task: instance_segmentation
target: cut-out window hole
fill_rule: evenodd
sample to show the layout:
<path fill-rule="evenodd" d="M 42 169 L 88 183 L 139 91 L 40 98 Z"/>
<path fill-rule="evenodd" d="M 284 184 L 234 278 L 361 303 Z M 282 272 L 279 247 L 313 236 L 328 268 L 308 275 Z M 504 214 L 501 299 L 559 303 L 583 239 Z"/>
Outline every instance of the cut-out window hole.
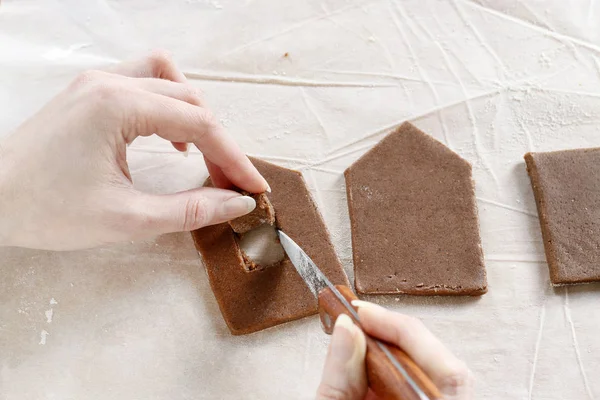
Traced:
<path fill-rule="evenodd" d="M 264 224 L 241 235 L 236 234 L 239 247 L 242 253 L 247 271 L 259 270 L 279 265 L 285 258 L 285 252 L 279 241 L 278 235 L 275 227 L 268 224 Z"/>

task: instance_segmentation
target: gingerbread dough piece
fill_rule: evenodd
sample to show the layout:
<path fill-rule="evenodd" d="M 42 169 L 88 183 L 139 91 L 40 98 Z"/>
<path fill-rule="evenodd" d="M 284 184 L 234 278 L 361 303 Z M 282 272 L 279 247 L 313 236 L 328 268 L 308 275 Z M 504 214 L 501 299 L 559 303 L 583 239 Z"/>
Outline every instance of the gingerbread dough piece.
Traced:
<path fill-rule="evenodd" d="M 480 241 L 476 203 L 470 164 L 444 145 L 408 123 L 404 123 L 346 170 L 345 174 L 350 215 L 356 290 L 360 293 L 370 294 L 461 295 L 481 295 L 487 291 L 486 275 Z"/>
<path fill-rule="evenodd" d="M 525 159 L 537 206 L 546 255 L 552 284 L 559 285 L 600 281 L 600 148 L 594 148 L 540 153 L 527 153 Z"/>
<path fill-rule="evenodd" d="M 244 216 L 235 219 L 229 222 L 229 223 L 234 231 L 239 234 L 243 234 L 264 224 L 268 224 L 273 225 L 275 222 L 275 213 L 267 195 L 264 193 L 251 195 L 256 202 L 256 208 L 250 213 Z M 244 193 L 242 194 L 249 195 L 248 193 Z"/>
<path fill-rule="evenodd" d="M 192 232 L 197 249 L 202 255 L 211 286 L 225 321 L 233 334 L 238 335 L 258 331 L 279 324 L 317 313 L 317 302 L 287 257 L 280 265 L 251 272 L 244 271 L 244 261 L 233 230 L 227 222 L 217 225 L 203 228 Z M 349 284 L 332 244 L 327 229 L 300 173 L 256 159 L 252 159 L 253 163 L 270 184 L 273 192 L 268 195 L 276 214 L 276 225 L 298 243 L 334 284 Z"/>

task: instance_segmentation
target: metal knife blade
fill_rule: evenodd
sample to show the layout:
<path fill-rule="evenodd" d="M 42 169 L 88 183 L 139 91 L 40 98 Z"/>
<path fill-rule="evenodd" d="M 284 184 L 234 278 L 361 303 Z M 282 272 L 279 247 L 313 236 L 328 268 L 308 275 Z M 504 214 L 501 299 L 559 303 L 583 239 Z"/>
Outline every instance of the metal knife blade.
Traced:
<path fill-rule="evenodd" d="M 280 242 L 289 258 L 299 274 L 303 279 L 315 297 L 317 298 L 320 291 L 327 287 L 334 287 L 331 283 L 319 269 L 310 258 L 290 237 L 280 230 L 277 230 Z"/>
<path fill-rule="evenodd" d="M 302 249 L 299 245 L 292 240 L 289 236 L 280 230 L 277 230 L 280 241 L 284 249 L 290 260 L 299 274 L 305 282 L 317 300 L 320 292 L 325 288 L 329 288 L 352 316 L 358 321 L 359 319 L 357 312 L 346 299 L 325 276 L 312 260 Z"/>

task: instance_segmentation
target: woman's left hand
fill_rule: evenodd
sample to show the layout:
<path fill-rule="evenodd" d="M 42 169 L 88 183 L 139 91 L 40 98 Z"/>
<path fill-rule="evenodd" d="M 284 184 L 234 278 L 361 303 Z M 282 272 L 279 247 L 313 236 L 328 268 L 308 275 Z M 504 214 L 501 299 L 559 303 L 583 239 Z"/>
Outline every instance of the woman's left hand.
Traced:
<path fill-rule="evenodd" d="M 254 199 L 223 188 L 234 185 L 252 194 L 268 190 L 268 184 L 203 103 L 197 91 L 186 83 L 186 78 L 164 53 L 156 53 L 142 60 L 124 63 L 106 71 L 90 71 L 82 73 L 60 94 L 0 144 L 0 245 L 7 245 L 55 250 L 86 248 L 114 242 L 140 239 L 168 232 L 187 231 L 236 218 L 249 212 L 255 207 Z M 126 158 L 127 145 L 139 136 L 156 134 L 169 141 L 180 151 L 184 151 L 191 142 L 203 152 L 213 182 L 217 188 L 202 188 L 169 195 L 155 195 L 137 191 L 133 186 Z"/>

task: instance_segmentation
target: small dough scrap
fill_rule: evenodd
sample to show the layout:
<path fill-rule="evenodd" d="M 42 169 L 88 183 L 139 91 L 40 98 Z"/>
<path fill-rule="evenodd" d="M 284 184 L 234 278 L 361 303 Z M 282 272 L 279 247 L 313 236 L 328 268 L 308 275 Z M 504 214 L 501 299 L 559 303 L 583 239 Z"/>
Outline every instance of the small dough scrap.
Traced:
<path fill-rule="evenodd" d="M 243 255 L 233 230 L 227 222 L 202 228 L 191 233 L 197 249 L 201 253 L 211 286 L 224 319 L 233 335 L 247 334 L 317 313 L 317 301 L 295 269 L 287 256 L 279 265 L 249 273 L 245 271 Z M 281 167 L 252 157 L 252 162 L 269 183 L 272 189 L 269 197 L 277 216 L 277 226 L 297 242 L 333 284 L 348 284 L 348 280 L 333 247 L 328 231 L 323 220 L 300 172 Z"/>
<path fill-rule="evenodd" d="M 486 273 L 483 259 L 471 165 L 444 145 L 409 123 L 404 123 L 346 170 L 345 175 L 351 227 L 356 290 L 364 294 L 464 295 L 481 295 L 487 291 Z"/>
<path fill-rule="evenodd" d="M 537 206 L 551 282 L 556 286 L 600 281 L 600 148 L 592 148 L 549 152 L 526 153 L 525 159 Z"/>
<path fill-rule="evenodd" d="M 266 193 L 256 194 L 252 195 L 242 191 L 242 194 L 252 196 L 256 202 L 256 208 L 248 214 L 230 221 L 228 222 L 234 231 L 239 234 L 243 234 L 264 224 L 274 225 L 275 221 L 275 212 L 271 203 Z"/>

